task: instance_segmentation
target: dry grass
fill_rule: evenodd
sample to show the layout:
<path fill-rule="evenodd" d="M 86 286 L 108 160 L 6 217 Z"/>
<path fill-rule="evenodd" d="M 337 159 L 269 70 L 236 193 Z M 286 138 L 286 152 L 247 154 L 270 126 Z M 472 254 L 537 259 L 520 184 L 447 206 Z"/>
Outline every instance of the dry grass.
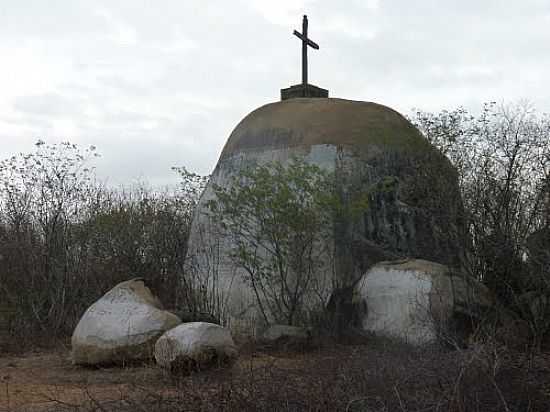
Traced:
<path fill-rule="evenodd" d="M 0 357 L 0 411 L 294 411 L 547 411 L 550 404 L 550 355 L 512 352 L 486 345 L 465 351 L 451 351 L 435 348 L 415 349 L 389 341 L 372 339 L 361 345 L 326 344 L 307 352 L 252 349 L 243 350 L 238 362 L 230 368 L 209 370 L 184 376 L 173 376 L 152 365 L 104 369 L 86 369 L 70 365 L 67 351 L 32 353 L 21 357 Z"/>

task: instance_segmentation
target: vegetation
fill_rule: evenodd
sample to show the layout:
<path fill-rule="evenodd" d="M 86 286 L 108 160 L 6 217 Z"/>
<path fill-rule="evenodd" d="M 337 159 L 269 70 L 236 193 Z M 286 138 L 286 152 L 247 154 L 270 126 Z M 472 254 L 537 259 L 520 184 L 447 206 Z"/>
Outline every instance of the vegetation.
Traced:
<path fill-rule="evenodd" d="M 17 155 L 0 163 L 0 300 L 9 302 L 16 312 L 11 327 L 15 342 L 24 337 L 39 337 L 46 341 L 70 335 L 79 318 L 87 307 L 113 285 L 130 277 L 143 277 L 166 305 L 173 307 L 184 292 L 176 283 L 183 270 L 192 213 L 206 179 L 176 168 L 181 177 L 181 186 L 173 192 L 157 192 L 143 185 L 117 190 L 105 188 L 94 179 L 94 169 L 90 165 L 97 154 L 94 147 L 82 149 L 73 144 L 47 145 L 39 140 L 34 153 Z"/>
<path fill-rule="evenodd" d="M 229 236 L 232 248 L 230 257 L 236 265 L 245 271 L 244 281 L 251 287 L 262 315 L 266 323 L 274 322 L 292 325 L 303 319 L 304 301 L 306 296 L 322 292 L 322 282 L 330 282 L 332 274 L 323 274 L 320 270 L 332 252 L 328 240 L 333 232 L 332 219 L 338 204 L 331 175 L 314 165 L 310 165 L 302 159 L 294 158 L 286 167 L 277 162 L 265 165 L 253 165 L 234 176 L 229 184 L 223 187 L 214 185 L 215 196 L 208 204 L 211 215 L 221 226 L 224 236 Z M 326 297 L 318 296 L 321 306 Z"/>
<path fill-rule="evenodd" d="M 262 347 L 244 353 L 235 369 L 173 379 L 150 367 L 122 370 L 120 383 L 127 385 L 136 370 L 146 374 L 127 387 L 117 402 L 97 396 L 89 387 L 91 373 L 108 373 L 81 369 L 74 378 L 86 396 L 87 405 L 53 397 L 60 410 L 118 410 L 131 409 L 181 410 L 181 405 L 198 410 L 371 410 L 388 411 L 547 410 L 549 360 L 540 350 L 550 333 L 550 119 L 524 107 L 500 108 L 490 103 L 476 116 L 463 109 L 433 113 L 417 112 L 413 121 L 425 135 L 457 168 L 471 240 L 466 269 L 496 294 L 504 318 L 526 323 L 533 346 L 525 345 L 518 351 L 497 333 L 481 343 L 473 342 L 468 349 L 444 350 L 415 349 L 371 337 L 350 345 L 316 343 L 311 353 L 263 353 Z M 182 185 L 173 191 L 156 191 L 144 185 L 118 189 L 106 188 L 96 181 L 92 165 L 97 150 L 69 144 L 49 145 L 39 141 L 35 153 L 18 155 L 0 162 L 0 305 L 6 301 L 17 311 L 10 329 L 13 346 L 69 336 L 83 311 L 111 286 L 132 276 L 144 278 L 166 306 L 192 310 L 201 305 L 202 293 L 187 276 L 187 244 L 193 213 L 207 179 L 177 167 Z M 254 291 L 264 317 L 288 324 L 299 324 L 305 313 L 304 296 L 316 292 L 321 255 L 333 254 L 325 240 L 333 234 L 332 219 L 368 206 L 368 198 L 344 207 L 334 191 L 333 176 L 296 158 L 286 168 L 278 164 L 254 165 L 235 178 L 228 187 L 213 187 L 216 198 L 209 203 L 210 212 L 234 243 L 232 259 L 246 271 L 245 279 Z M 11 376 L 21 380 L 11 362 L 0 358 L 1 406 L 10 410 L 15 394 Z M 518 339 L 517 329 L 512 329 L 512 338 Z"/>
<path fill-rule="evenodd" d="M 154 191 L 144 185 L 116 190 L 103 187 L 94 179 L 93 159 L 98 156 L 94 147 L 82 149 L 73 144 L 47 145 L 39 140 L 34 153 L 16 155 L 0 163 L 0 296 L 18 310 L 13 331 L 24 333 L 64 336 L 70 332 L 82 311 L 106 289 L 130 276 L 144 277 L 167 306 L 195 308 L 203 305 L 195 285 L 185 276 L 187 243 L 193 211 L 207 179 L 180 168 L 173 169 L 181 176 L 181 185 L 172 192 Z M 547 257 L 535 246 L 545 242 L 550 221 L 550 119 L 524 107 L 501 108 L 489 103 L 476 117 L 461 108 L 436 114 L 417 112 L 413 121 L 431 142 L 443 152 L 457 168 L 469 230 L 472 240 L 467 269 L 493 291 L 503 305 L 528 322 L 534 336 L 540 340 L 550 331 L 550 286 Z M 295 158 L 287 168 L 277 164 L 251 167 L 239 175 L 226 187 L 214 187 L 216 198 L 209 203 L 210 211 L 234 241 L 232 259 L 247 272 L 246 280 L 253 289 L 264 317 L 293 325 L 302 316 L 304 296 L 318 291 L 319 276 L 314 276 L 321 262 L 321 256 L 332 256 L 326 239 L 335 232 L 330 221 L 365 205 L 364 199 L 344 209 L 334 188 L 334 176 Z"/>
<path fill-rule="evenodd" d="M 210 370 L 183 376 L 169 375 L 151 365 L 112 369 L 74 368 L 66 361 L 64 353 L 34 354 L 24 359 L 24 368 L 5 367 L 8 362 L 0 358 L 0 380 L 3 373 L 9 373 L 10 379 L 0 383 L 0 410 L 43 410 L 60 412 L 135 411 L 240 411 L 397 412 L 459 412 L 472 411 L 495 412 L 547 412 L 549 391 L 548 362 L 543 355 L 498 352 L 497 356 L 486 350 L 451 351 L 412 348 L 395 342 L 372 338 L 358 344 L 327 343 L 308 352 L 281 350 L 266 352 L 254 347 L 242 352 L 238 361 L 232 368 Z"/>
<path fill-rule="evenodd" d="M 550 330 L 550 303 L 547 298 L 550 294 L 550 277 L 548 256 L 545 264 L 541 260 L 535 265 L 535 256 L 541 256 L 536 247 L 529 247 L 529 239 L 538 234 L 547 239 L 546 248 L 549 244 L 550 210 L 550 117 L 539 116 L 528 106 L 499 107 L 492 103 L 484 106 L 480 114 L 475 116 L 462 108 L 437 114 L 418 112 L 414 120 L 426 137 L 448 157 L 457 169 L 470 234 L 472 242 L 467 269 L 477 278 L 483 281 L 496 295 L 503 306 L 519 315 L 528 322 L 535 338 L 540 341 Z"/>

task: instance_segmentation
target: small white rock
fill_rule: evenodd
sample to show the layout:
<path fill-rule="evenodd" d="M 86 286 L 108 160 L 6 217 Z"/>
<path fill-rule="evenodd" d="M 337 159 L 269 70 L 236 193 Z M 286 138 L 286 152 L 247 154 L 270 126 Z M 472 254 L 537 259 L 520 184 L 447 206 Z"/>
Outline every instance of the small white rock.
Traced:
<path fill-rule="evenodd" d="M 185 369 L 192 367 L 201 369 L 216 363 L 223 363 L 233 361 L 237 356 L 237 349 L 230 334 L 229 330 L 221 326 L 215 324 L 204 322 L 192 322 L 180 325 L 170 330 L 160 337 L 155 345 L 154 355 L 157 362 L 161 366 L 172 370 Z"/>

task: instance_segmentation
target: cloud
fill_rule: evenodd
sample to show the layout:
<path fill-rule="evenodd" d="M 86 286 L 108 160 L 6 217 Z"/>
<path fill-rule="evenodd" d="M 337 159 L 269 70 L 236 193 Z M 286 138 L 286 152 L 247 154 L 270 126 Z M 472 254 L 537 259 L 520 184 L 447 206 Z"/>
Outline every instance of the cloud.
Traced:
<path fill-rule="evenodd" d="M 314 0 L 279 0 L 276 2 L 269 0 L 250 0 L 249 3 L 251 7 L 267 21 L 273 24 L 284 25 L 291 23 L 303 14 L 306 14 L 307 8 L 318 2 Z"/>
<path fill-rule="evenodd" d="M 325 0 L 257 0 L 213 1 L 187 0 L 183 2 L 164 0 L 137 5 L 131 0 L 89 2 L 82 0 L 23 0 L 4 3 L 0 17 L 0 140 L 0 158 L 21 151 L 32 151 L 37 137 L 51 142 L 69 140 L 83 145 L 94 144 L 102 154 L 97 171 L 116 185 L 141 176 L 159 184 L 176 181 L 169 167 L 180 164 L 203 173 L 210 173 L 231 130 L 249 112 L 267 102 L 278 100 L 280 89 L 299 82 L 301 48 L 292 31 L 301 27 L 302 14 L 310 16 L 310 35 L 322 48 L 310 52 L 310 82 L 329 89 L 332 96 L 381 102 L 406 113 L 414 107 L 433 110 L 461 105 L 476 109 L 483 101 L 531 99 L 540 111 L 550 111 L 550 97 L 546 89 L 546 77 L 550 68 L 549 41 L 550 3 L 543 0 L 497 0 L 463 2 L 351 0 L 344 3 Z"/>
<path fill-rule="evenodd" d="M 95 14 L 105 20 L 109 28 L 107 38 L 117 44 L 125 46 L 135 46 L 138 41 L 138 36 L 136 28 L 135 28 L 120 18 L 115 16 L 112 11 L 105 8 L 100 8 L 95 11 Z"/>

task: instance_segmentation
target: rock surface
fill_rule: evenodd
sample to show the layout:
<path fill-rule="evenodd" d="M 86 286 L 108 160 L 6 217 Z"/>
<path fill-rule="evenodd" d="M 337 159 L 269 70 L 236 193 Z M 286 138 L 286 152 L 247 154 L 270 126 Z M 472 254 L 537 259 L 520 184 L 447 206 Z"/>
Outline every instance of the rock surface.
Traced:
<path fill-rule="evenodd" d="M 285 325 L 271 325 L 262 335 L 262 340 L 270 342 L 273 342 L 283 338 L 287 338 L 300 339 L 307 340 L 311 335 L 307 329 L 301 327 Z"/>
<path fill-rule="evenodd" d="M 159 365 L 173 371 L 187 370 L 191 368 L 203 369 L 210 366 L 230 362 L 237 357 L 237 349 L 228 329 L 215 324 L 203 322 L 184 323 L 167 332 L 159 338 L 155 345 L 154 354 L 156 360 Z"/>
<path fill-rule="evenodd" d="M 424 344 L 442 340 L 451 343 L 459 343 L 466 339 L 468 334 L 472 332 L 472 322 L 479 318 L 485 311 L 492 307 L 493 301 L 487 289 L 482 284 L 452 272 L 447 266 L 424 260 L 397 260 L 399 261 L 381 262 L 369 269 L 357 284 L 355 298 L 366 303 L 367 310 L 362 323 L 364 329 L 377 334 L 401 339 L 412 344 Z"/>
<path fill-rule="evenodd" d="M 462 266 L 467 236 L 456 171 L 445 157 L 431 145 L 409 121 L 392 109 L 375 103 L 328 98 L 322 99 L 297 98 L 265 105 L 246 116 L 233 131 L 227 142 L 200 202 L 193 221 L 189 242 L 190 270 L 201 290 L 208 291 L 213 301 L 224 302 L 223 312 L 228 315 L 230 326 L 233 332 L 256 334 L 265 324 L 259 325 L 261 318 L 254 309 L 257 304 L 255 295 L 243 279 L 245 271 L 233 264 L 230 258 L 231 239 L 219 237 L 220 230 L 208 219 L 206 203 L 213 198 L 213 185 L 226 186 L 239 171 L 253 163 L 263 164 L 276 161 L 286 164 L 294 157 L 299 157 L 328 171 L 334 172 L 343 199 L 368 199 L 368 207 L 356 216 L 337 222 L 333 237 L 335 256 L 326 258 L 317 274 L 317 292 L 306 298 L 310 310 L 320 304 L 314 300 L 320 296 L 328 300 L 336 284 L 340 288 L 350 287 L 374 264 L 380 261 L 416 257 L 455 267 Z"/>
<path fill-rule="evenodd" d="M 194 312 L 186 310 L 179 310 L 175 309 L 169 311 L 177 315 L 181 319 L 182 323 L 201 322 L 220 324 L 220 321 L 213 315 L 207 312 Z"/>
<path fill-rule="evenodd" d="M 155 341 L 166 331 L 180 324 L 180 319 L 175 315 L 161 309 L 160 303 L 140 279 L 133 279 L 117 285 L 86 310 L 76 327 L 72 337 L 72 360 L 74 364 L 91 365 L 119 363 L 152 358 Z"/>

